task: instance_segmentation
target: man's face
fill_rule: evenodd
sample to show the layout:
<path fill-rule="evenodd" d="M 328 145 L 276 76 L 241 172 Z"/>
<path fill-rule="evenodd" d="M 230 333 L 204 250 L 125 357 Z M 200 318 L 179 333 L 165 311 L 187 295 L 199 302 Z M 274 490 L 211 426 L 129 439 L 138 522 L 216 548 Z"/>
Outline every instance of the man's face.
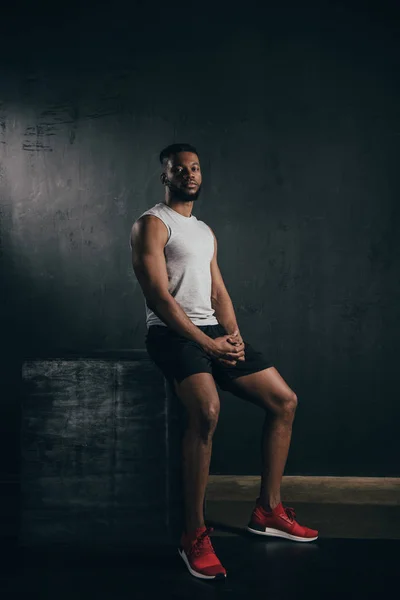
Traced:
<path fill-rule="evenodd" d="M 168 186 L 174 199 L 185 201 L 193 201 L 197 199 L 201 190 L 202 178 L 198 155 L 191 152 L 180 152 L 170 157 L 166 166 L 165 171 L 162 175 L 162 180 L 164 184 Z"/>

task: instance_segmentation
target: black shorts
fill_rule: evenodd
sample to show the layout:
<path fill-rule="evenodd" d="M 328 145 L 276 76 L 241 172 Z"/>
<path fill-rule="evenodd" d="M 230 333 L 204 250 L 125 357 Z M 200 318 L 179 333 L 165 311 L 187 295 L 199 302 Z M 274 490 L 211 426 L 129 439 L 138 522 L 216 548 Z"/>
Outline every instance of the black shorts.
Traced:
<path fill-rule="evenodd" d="M 206 372 L 212 374 L 215 380 L 222 390 L 226 389 L 230 381 L 242 376 L 250 374 L 273 366 L 272 362 L 267 359 L 262 353 L 253 349 L 251 345 L 244 341 L 245 347 L 245 360 L 237 362 L 235 366 L 225 365 L 207 354 L 200 344 L 180 335 L 168 327 L 160 325 L 153 325 L 148 328 L 145 340 L 147 351 L 150 357 L 173 387 L 173 378 L 179 383 L 189 376 L 197 373 Z M 214 339 L 228 334 L 219 323 L 218 325 L 198 326 L 205 334 Z"/>

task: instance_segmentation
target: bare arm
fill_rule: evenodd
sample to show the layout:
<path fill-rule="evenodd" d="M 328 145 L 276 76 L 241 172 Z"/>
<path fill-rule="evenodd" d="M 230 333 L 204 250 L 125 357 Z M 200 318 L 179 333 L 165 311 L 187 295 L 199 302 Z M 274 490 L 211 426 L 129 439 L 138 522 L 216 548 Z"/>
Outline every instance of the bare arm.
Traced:
<path fill-rule="evenodd" d="M 149 307 L 166 325 L 179 334 L 200 344 L 208 353 L 214 348 L 214 341 L 193 324 L 180 305 L 171 295 L 168 290 L 168 277 L 164 252 L 164 247 L 168 238 L 167 229 L 159 218 L 148 215 L 141 218 L 133 225 L 131 233 L 132 257 L 132 265 L 137 278 Z"/>

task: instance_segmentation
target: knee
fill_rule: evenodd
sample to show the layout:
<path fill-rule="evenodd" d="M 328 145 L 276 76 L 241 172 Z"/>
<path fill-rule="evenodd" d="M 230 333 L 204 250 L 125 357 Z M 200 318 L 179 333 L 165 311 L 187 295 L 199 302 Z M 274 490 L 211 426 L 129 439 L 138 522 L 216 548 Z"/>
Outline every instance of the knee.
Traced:
<path fill-rule="evenodd" d="M 196 416 L 194 420 L 196 429 L 201 438 L 205 441 L 209 440 L 212 436 L 216 428 L 218 422 L 219 414 L 219 404 L 210 404 L 207 406 L 200 409 Z"/>
<path fill-rule="evenodd" d="M 291 393 L 281 400 L 280 407 L 280 413 L 282 417 L 286 420 L 293 420 L 296 412 L 298 401 L 297 396 L 293 391 Z"/>

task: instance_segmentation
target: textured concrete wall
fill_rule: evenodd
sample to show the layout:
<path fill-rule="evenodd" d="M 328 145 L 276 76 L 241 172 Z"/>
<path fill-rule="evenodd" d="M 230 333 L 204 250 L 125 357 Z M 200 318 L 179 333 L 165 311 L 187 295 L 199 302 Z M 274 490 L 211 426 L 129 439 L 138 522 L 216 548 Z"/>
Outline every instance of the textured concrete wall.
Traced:
<path fill-rule="evenodd" d="M 398 144 L 400 127 L 399 44 L 394 32 L 398 10 L 390 2 L 363 10 L 344 2 L 297 4 L 291 2 L 271 8 L 226 13 L 216 7 L 178 17 L 167 10 L 126 13 L 119 7 L 80 8 L 79 14 L 62 7 L 60 19 L 52 11 L 16 13 L 9 19 L 4 39 L 9 51 L 0 56 L 1 82 L 0 114 L 2 275 L 4 280 L 1 316 L 6 348 L 14 354 L 144 347 L 144 301 L 131 267 L 128 242 L 131 225 L 141 212 L 163 199 L 157 157 L 161 148 L 174 141 L 188 141 L 199 147 L 205 187 L 193 213 L 213 228 L 219 240 L 219 263 L 245 339 L 273 358 L 276 368 L 300 398 L 288 468 L 290 474 L 399 475 L 395 449 L 399 408 L 396 379 L 399 320 L 399 207 Z M 212 468 L 216 473 L 257 474 L 259 467 L 257 432 L 261 429 L 261 413 L 224 393 L 223 409 L 215 440 Z"/>

